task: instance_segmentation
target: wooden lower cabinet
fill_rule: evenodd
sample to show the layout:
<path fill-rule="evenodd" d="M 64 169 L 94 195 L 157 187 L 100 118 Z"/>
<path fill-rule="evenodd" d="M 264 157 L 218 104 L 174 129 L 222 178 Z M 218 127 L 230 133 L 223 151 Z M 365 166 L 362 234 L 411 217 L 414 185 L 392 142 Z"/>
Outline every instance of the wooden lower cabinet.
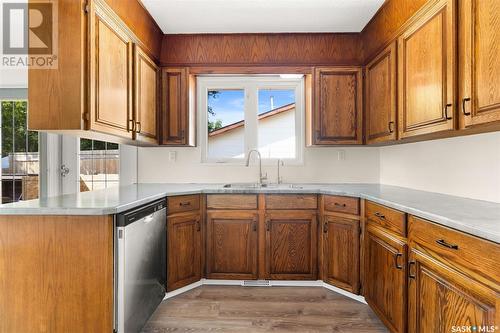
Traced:
<path fill-rule="evenodd" d="M 479 333 L 481 327 L 488 327 L 489 330 L 481 332 L 495 332 L 494 325 L 498 324 L 500 301 L 499 290 L 494 290 L 474 280 L 470 277 L 450 267 L 444 262 L 425 253 L 425 249 L 416 249 L 412 248 L 410 253 L 409 270 L 409 293 L 408 297 L 409 332 L 465 332 L 456 330 L 459 328 L 476 326 Z"/>
<path fill-rule="evenodd" d="M 360 238 L 360 221 L 341 217 L 327 215 L 323 217 L 323 227 L 322 231 L 323 239 L 323 259 L 322 264 L 323 276 L 323 280 L 328 283 L 356 294 L 358 293 L 360 284 L 359 280 Z"/>
<path fill-rule="evenodd" d="M 257 265 L 258 248 L 257 244 L 258 214 L 256 211 L 207 211 L 207 247 L 206 260 L 207 278 L 216 279 L 257 279 L 258 270 Z"/>
<path fill-rule="evenodd" d="M 201 251 L 202 247 L 201 228 L 201 217 L 199 211 L 182 213 L 167 217 L 167 235 L 168 239 L 167 256 L 167 291 L 171 291 L 195 282 L 201 280 Z"/>
<path fill-rule="evenodd" d="M 300 210 L 296 211 L 267 211 L 265 224 L 266 232 L 266 275 L 268 279 L 293 280 L 293 279 L 310 280 L 315 280 L 317 277 L 317 215 L 316 211 L 308 211 Z"/>
<path fill-rule="evenodd" d="M 364 242 L 365 246 L 364 259 L 364 296 L 366 301 L 388 328 L 394 333 L 401 333 L 406 332 L 406 318 L 407 282 L 406 267 L 407 248 L 406 241 L 381 228 L 368 224 L 366 229 Z"/>

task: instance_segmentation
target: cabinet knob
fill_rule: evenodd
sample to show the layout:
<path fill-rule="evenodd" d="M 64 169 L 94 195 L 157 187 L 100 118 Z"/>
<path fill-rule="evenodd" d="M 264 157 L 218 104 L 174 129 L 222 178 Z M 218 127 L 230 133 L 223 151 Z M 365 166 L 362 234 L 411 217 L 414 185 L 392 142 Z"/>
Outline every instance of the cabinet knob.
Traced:
<path fill-rule="evenodd" d="M 471 115 L 471 112 L 466 112 L 466 110 L 465 106 L 466 102 L 472 101 L 471 100 L 471 98 L 467 97 L 468 98 L 463 98 L 462 101 L 462 110 L 464 115 L 467 116 Z"/>

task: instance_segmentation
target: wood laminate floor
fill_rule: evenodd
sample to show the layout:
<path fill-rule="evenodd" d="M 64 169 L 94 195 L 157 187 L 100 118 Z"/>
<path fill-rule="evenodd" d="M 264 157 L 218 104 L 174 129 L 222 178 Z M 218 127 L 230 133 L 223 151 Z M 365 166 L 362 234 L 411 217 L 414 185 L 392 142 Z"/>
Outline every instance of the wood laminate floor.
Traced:
<path fill-rule="evenodd" d="M 162 302 L 142 331 L 146 333 L 157 332 L 234 332 L 238 333 L 255 332 L 343 332 L 358 333 L 389 332 L 368 306 L 346 297 L 321 287 L 250 287 L 228 286 L 203 286 Z"/>

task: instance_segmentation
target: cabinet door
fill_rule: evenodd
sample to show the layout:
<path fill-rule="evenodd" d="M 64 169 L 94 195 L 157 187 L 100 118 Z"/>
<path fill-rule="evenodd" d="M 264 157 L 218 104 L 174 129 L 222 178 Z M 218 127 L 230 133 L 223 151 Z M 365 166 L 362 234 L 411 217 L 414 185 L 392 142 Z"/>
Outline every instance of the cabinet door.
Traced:
<path fill-rule="evenodd" d="M 162 70 L 162 106 L 161 110 L 162 118 L 162 144 L 167 145 L 184 145 L 182 146 L 194 145 L 194 129 L 191 128 L 193 124 L 193 120 L 190 113 L 189 102 L 189 77 L 187 68 L 166 68 Z"/>
<path fill-rule="evenodd" d="M 306 279 L 315 280 L 317 276 L 317 223 L 315 211 L 277 211 L 266 213 L 266 262 L 267 278 L 272 279 L 290 280 L 295 279 Z"/>
<path fill-rule="evenodd" d="M 362 144 L 362 72 L 361 68 L 355 67 L 347 68 L 317 68 L 315 72 L 315 98 L 313 116 L 313 128 L 312 132 L 313 138 L 312 143 L 318 145 L 343 144 Z"/>
<path fill-rule="evenodd" d="M 455 63 L 455 47 L 454 0 L 439 0 L 408 28 L 398 39 L 398 120 L 399 124 L 398 129 L 400 138 L 402 138 L 454 129 L 454 114 L 456 107 L 454 103 Z"/>
<path fill-rule="evenodd" d="M 90 129 L 100 132 L 131 138 L 133 129 L 132 104 L 132 41 L 118 23 L 108 16 L 97 2 L 91 2 L 90 29 L 90 103 Z"/>
<path fill-rule="evenodd" d="M 364 258 L 365 262 L 364 277 L 364 295 L 367 302 L 380 318 L 392 332 L 404 333 L 406 328 L 406 243 L 392 235 L 382 229 L 369 225 L 365 233 L 365 247 Z"/>
<path fill-rule="evenodd" d="M 359 292 L 359 250 L 360 228 L 359 221 L 326 215 L 323 222 L 323 277 L 326 282 L 343 289 L 356 294 Z"/>
<path fill-rule="evenodd" d="M 415 333 L 440 332 L 459 332 L 458 328 L 464 327 L 462 332 L 469 328 L 471 332 L 494 332 L 498 319 L 500 301 L 498 291 L 494 291 L 482 284 L 475 281 L 464 274 L 449 267 L 445 262 L 426 254 L 424 251 L 418 250 L 412 248 L 410 256 L 409 272 L 409 302 L 408 306 L 409 322 L 409 332 Z M 471 328 L 476 325 L 476 330 Z"/>
<path fill-rule="evenodd" d="M 392 43 L 367 65 L 365 82 L 366 88 L 366 126 L 367 140 L 368 144 L 394 140 L 396 139 L 396 44 Z"/>
<path fill-rule="evenodd" d="M 167 230 L 168 247 L 167 254 L 168 261 L 167 268 L 167 291 L 171 291 L 200 280 L 201 276 L 201 237 L 200 212 L 186 213 L 173 215 L 168 217 L 167 222 L 168 229 Z"/>
<path fill-rule="evenodd" d="M 135 123 L 134 132 L 137 140 L 153 143 L 158 143 L 158 136 L 157 119 L 159 99 L 158 98 L 158 83 L 159 71 L 156 64 L 139 46 L 135 45 L 134 50 L 134 119 Z"/>
<path fill-rule="evenodd" d="M 478 124 L 500 121 L 500 62 L 498 58 L 500 51 L 500 4 L 498 0 L 460 0 L 459 5 L 459 86 L 460 93 L 459 99 L 462 128 Z"/>
<path fill-rule="evenodd" d="M 214 279 L 257 279 L 257 226 L 258 216 L 257 212 L 239 211 L 208 211 L 207 216 L 207 277 Z"/>

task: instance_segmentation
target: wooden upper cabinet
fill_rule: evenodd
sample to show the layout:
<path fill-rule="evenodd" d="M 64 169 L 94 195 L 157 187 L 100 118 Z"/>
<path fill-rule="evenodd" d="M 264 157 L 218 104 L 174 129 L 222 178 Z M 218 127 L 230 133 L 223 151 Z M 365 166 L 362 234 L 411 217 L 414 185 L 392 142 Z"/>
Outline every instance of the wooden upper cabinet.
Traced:
<path fill-rule="evenodd" d="M 459 96 L 460 122 L 461 128 L 491 122 L 500 121 L 500 61 L 498 57 L 500 53 L 500 4 L 498 0 L 460 0 L 459 5 L 459 37 L 458 41 L 459 49 Z"/>
<path fill-rule="evenodd" d="M 199 210 L 194 212 L 182 213 L 177 214 L 168 217 L 167 224 L 168 228 L 167 235 L 168 242 L 167 257 L 167 291 L 171 291 L 198 281 L 201 279 L 201 222 L 201 218 Z"/>
<path fill-rule="evenodd" d="M 258 249 L 257 242 L 258 213 L 250 211 L 207 211 L 207 251 L 206 256 L 207 278 L 218 279 L 257 279 L 257 253 Z"/>
<path fill-rule="evenodd" d="M 91 2 L 89 19 L 90 71 L 90 122 L 87 129 L 119 136 L 132 138 L 133 130 L 132 79 L 132 41 L 123 28 L 96 2 Z"/>
<path fill-rule="evenodd" d="M 315 93 L 311 134 L 312 136 L 312 145 L 355 144 L 362 144 L 362 69 L 358 67 L 332 67 L 328 68 L 317 68 L 315 74 L 314 95 Z"/>
<path fill-rule="evenodd" d="M 315 211 L 299 210 L 297 211 L 267 211 L 265 223 L 266 231 L 266 274 L 268 279 L 291 280 L 296 279 L 315 280 L 317 276 L 317 223 Z"/>
<path fill-rule="evenodd" d="M 328 283 L 356 294 L 359 292 L 360 244 L 360 225 L 358 220 L 353 220 L 335 216 L 325 215 L 323 222 L 323 254 L 323 280 Z"/>
<path fill-rule="evenodd" d="M 392 332 L 402 333 L 406 332 L 406 302 L 407 298 L 406 267 L 407 246 L 405 241 L 380 228 L 373 226 L 369 224 L 365 233 L 364 243 L 365 247 L 364 256 L 364 284 L 363 286 L 365 299 L 370 306 L 374 311 Z M 438 332 L 439 331 L 427 331 L 429 332 Z"/>
<path fill-rule="evenodd" d="M 188 68 L 162 68 L 162 105 L 161 109 L 162 119 L 162 144 L 166 145 L 195 146 L 194 119 L 190 105 L 190 93 L 193 89 L 193 84 L 194 78 L 189 78 Z"/>
<path fill-rule="evenodd" d="M 366 100 L 365 98 L 366 112 L 366 138 L 368 144 L 376 143 L 395 140 L 397 132 L 396 110 L 396 43 L 392 43 L 371 61 L 366 67 L 365 87 Z"/>
<path fill-rule="evenodd" d="M 409 332 L 413 333 L 442 332 L 453 332 L 452 327 L 490 326 L 494 327 L 498 324 L 499 302 L 498 290 L 492 289 L 474 280 L 462 272 L 455 270 L 447 265 L 447 260 L 442 261 L 425 253 L 425 251 L 412 249 L 410 254 L 409 277 L 408 313 L 409 317 Z"/>
<path fill-rule="evenodd" d="M 136 139 L 152 143 L 158 143 L 158 124 L 157 120 L 159 100 L 158 96 L 159 76 L 159 69 L 154 61 L 136 44 L 134 47 L 134 130 Z"/>
<path fill-rule="evenodd" d="M 421 15 L 398 39 L 398 129 L 400 138 L 404 138 L 419 135 L 454 129 L 455 113 L 456 108 L 454 87 L 455 83 L 455 64 L 456 60 L 455 49 L 455 0 L 439 0 Z"/>

